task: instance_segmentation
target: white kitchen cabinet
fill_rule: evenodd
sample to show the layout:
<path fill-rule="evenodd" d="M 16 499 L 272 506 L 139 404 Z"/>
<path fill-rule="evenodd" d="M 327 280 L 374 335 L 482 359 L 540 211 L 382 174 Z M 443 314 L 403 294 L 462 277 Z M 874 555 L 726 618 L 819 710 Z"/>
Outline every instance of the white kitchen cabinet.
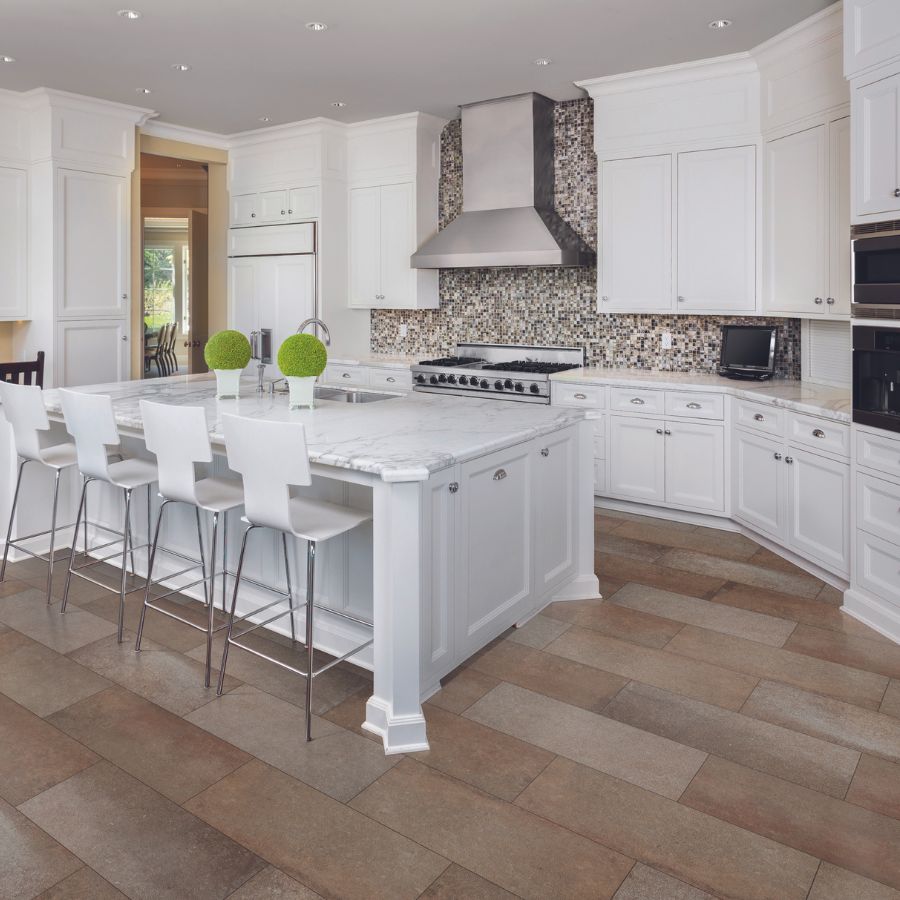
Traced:
<path fill-rule="evenodd" d="M 538 443 L 537 452 L 533 457 L 535 515 L 540 519 L 534 523 L 541 537 L 535 542 L 535 590 L 542 594 L 574 571 L 576 557 L 575 538 L 577 527 L 578 429 L 570 429 L 550 435 Z M 542 528 L 541 522 L 552 523 L 552 528 Z"/>
<path fill-rule="evenodd" d="M 678 153 L 677 158 L 677 312 L 727 311 L 752 312 L 756 307 L 756 216 L 757 194 L 756 151 L 754 146 Z"/>
<path fill-rule="evenodd" d="M 844 72 L 848 78 L 866 70 L 900 57 L 900 8 L 895 0 L 844 0 L 843 10 L 844 22 Z"/>
<path fill-rule="evenodd" d="M 852 94 L 853 139 L 853 200 L 854 218 L 859 221 L 900 218 L 900 73 L 867 84 L 855 85 Z"/>
<path fill-rule="evenodd" d="M 60 387 L 72 387 L 80 385 L 106 384 L 128 380 L 130 354 L 126 319 L 117 318 L 106 320 L 97 319 L 83 320 L 58 320 L 56 327 L 56 353 L 55 384 Z"/>
<path fill-rule="evenodd" d="M 57 174 L 56 221 L 58 248 L 58 266 L 56 272 L 58 317 L 71 319 L 127 317 L 129 284 L 129 190 L 125 177 L 60 169 Z"/>
<path fill-rule="evenodd" d="M 615 496 L 648 503 L 662 503 L 665 499 L 665 448 L 664 421 L 657 419 L 610 415 L 609 468 L 609 493 Z"/>
<path fill-rule="evenodd" d="M 724 430 L 722 426 L 677 421 L 666 421 L 664 429 L 665 443 L 665 497 L 666 503 L 701 510 L 721 512 L 725 509 L 724 440 Z"/>
<path fill-rule="evenodd" d="M 351 305 L 365 305 L 365 300 L 369 300 L 371 305 L 376 305 L 380 299 L 381 285 L 381 187 L 353 188 L 349 193 L 349 292 Z"/>
<path fill-rule="evenodd" d="M 733 439 L 734 457 L 733 476 L 734 480 L 733 517 L 753 529 L 767 534 L 780 542 L 785 536 L 785 511 L 786 471 L 783 463 L 784 453 L 782 443 L 764 436 L 736 430 Z"/>
<path fill-rule="evenodd" d="M 258 206 L 258 194 L 254 193 L 233 195 L 231 199 L 231 211 L 230 222 L 233 227 L 238 226 L 247 226 L 256 224 L 259 217 Z"/>
<path fill-rule="evenodd" d="M 600 312 L 614 311 L 637 312 L 671 310 L 673 285 L 672 249 L 672 156 L 661 155 L 604 161 L 600 164 L 599 237 L 600 250 L 598 280 Z"/>
<path fill-rule="evenodd" d="M 28 173 L 23 169 L 8 167 L 0 167 L 0 320 L 18 320 L 28 317 Z"/>
<path fill-rule="evenodd" d="M 391 307 L 408 307 L 414 305 L 417 271 L 410 266 L 410 256 L 415 250 L 415 185 L 410 183 L 384 185 L 380 189 L 380 284 L 381 302 Z"/>
<path fill-rule="evenodd" d="M 320 193 L 318 186 L 309 186 L 286 189 L 280 189 L 232 195 L 230 223 L 232 227 L 237 227 L 294 223 L 318 218 L 320 209 L 319 198 Z"/>
<path fill-rule="evenodd" d="M 850 232 L 852 214 L 851 199 L 852 170 L 851 163 L 851 119 L 849 115 L 829 123 L 830 152 L 830 216 L 829 291 L 826 300 L 827 312 L 832 315 L 850 316 L 852 293 L 852 249 L 848 236 Z"/>

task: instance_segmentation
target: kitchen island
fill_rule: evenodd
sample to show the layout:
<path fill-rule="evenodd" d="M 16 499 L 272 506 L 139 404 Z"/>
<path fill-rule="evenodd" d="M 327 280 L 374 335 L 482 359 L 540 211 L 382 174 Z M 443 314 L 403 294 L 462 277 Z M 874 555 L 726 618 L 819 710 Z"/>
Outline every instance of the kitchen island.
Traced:
<path fill-rule="evenodd" d="M 294 421 L 305 425 L 313 478 L 310 495 L 372 510 L 373 522 L 321 547 L 317 603 L 368 619 L 374 623 L 374 644 L 351 661 L 373 670 L 373 693 L 367 703 L 365 729 L 381 735 L 388 754 L 428 748 L 421 702 L 439 688 L 441 678 L 511 625 L 523 623 L 552 600 L 598 597 L 598 584 L 593 565 L 592 431 L 581 410 L 422 394 L 384 395 L 376 402 L 349 402 L 347 396 L 318 400 L 315 410 L 289 410 L 286 395 L 255 393 L 255 380 L 244 380 L 240 399 L 216 401 L 212 376 L 182 376 L 81 388 L 112 396 L 116 419 L 129 452 L 144 454 L 139 400 L 204 407 L 215 453 L 213 474 L 227 474 L 221 423 L 222 414 L 234 413 L 271 421 Z M 339 656 L 369 637 L 353 623 L 324 613 L 316 622 L 316 647 Z M 267 533 L 248 557 L 244 570 L 251 577 L 284 589 L 285 575 L 275 536 Z M 192 509 L 176 507 L 166 520 L 161 546 L 197 556 Z M 121 497 L 110 491 L 91 508 L 91 517 L 116 526 L 121 520 Z M 44 399 L 55 428 L 62 429 L 58 392 L 48 389 Z M 234 561 L 243 528 L 233 516 L 227 542 L 228 559 Z M 293 584 L 300 584 L 305 545 L 298 541 L 292 549 Z M 138 506 L 133 522 L 141 534 L 159 501 L 154 497 L 149 511 Z M 74 508 L 77 477 L 73 479 L 67 502 Z M 254 588 L 242 585 L 241 596 L 250 599 Z M 171 573 L 184 565 L 173 560 Z"/>

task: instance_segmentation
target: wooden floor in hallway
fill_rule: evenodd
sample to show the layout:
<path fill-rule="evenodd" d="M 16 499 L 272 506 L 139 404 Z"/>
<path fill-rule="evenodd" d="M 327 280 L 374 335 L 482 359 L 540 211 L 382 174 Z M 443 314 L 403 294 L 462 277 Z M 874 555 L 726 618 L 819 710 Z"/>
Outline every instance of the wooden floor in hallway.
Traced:
<path fill-rule="evenodd" d="M 426 705 L 430 751 L 385 758 L 380 741 L 360 730 L 371 676 L 344 663 L 314 682 L 314 741 L 303 742 L 303 680 L 247 653 L 232 650 L 223 697 L 203 687 L 204 635 L 151 612 L 141 655 L 132 651 L 142 595 L 128 598 L 125 644 L 115 642 L 116 598 L 86 583 L 78 584 L 65 617 L 58 614 L 62 576 L 47 607 L 40 564 L 13 564 L 0 588 L 0 898 L 324 898 L 464 900 L 614 898 L 618 900 L 704 900 L 711 897 L 777 900 L 900 900 L 900 647 L 843 614 L 838 592 L 740 534 L 598 510 L 595 560 L 604 600 L 553 604 L 522 628 L 504 634 L 451 676 Z M 292 655 L 289 641 L 256 637 L 274 654 Z M 201 605 L 179 598 L 182 614 L 201 617 Z"/>

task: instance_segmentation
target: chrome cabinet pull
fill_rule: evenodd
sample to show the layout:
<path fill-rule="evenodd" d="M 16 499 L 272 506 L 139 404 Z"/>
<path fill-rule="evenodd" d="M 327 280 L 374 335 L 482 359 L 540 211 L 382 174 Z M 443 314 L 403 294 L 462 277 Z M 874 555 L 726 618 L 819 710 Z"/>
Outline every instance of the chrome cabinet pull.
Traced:
<path fill-rule="evenodd" d="M 756 413 L 753 417 L 755 421 L 761 422 L 764 421 L 764 416 L 760 413 Z"/>
<path fill-rule="evenodd" d="M 896 198 L 900 198 L 900 188 L 896 188 L 893 193 L 894 197 Z"/>
<path fill-rule="evenodd" d="M 792 457 L 789 456 L 785 458 L 785 462 L 788 464 L 793 464 L 794 461 Z"/>
<path fill-rule="evenodd" d="M 781 453 L 775 451 L 774 455 L 774 459 L 777 461 L 781 461 L 783 457 Z"/>
<path fill-rule="evenodd" d="M 663 433 L 663 429 L 657 427 L 656 432 L 658 435 L 662 435 Z"/>
<path fill-rule="evenodd" d="M 388 376 L 385 380 L 389 383 L 395 383 L 396 379 L 392 376 Z"/>
<path fill-rule="evenodd" d="M 542 448 L 540 451 L 541 456 L 544 457 L 548 457 L 550 453 L 550 452 L 549 448 Z"/>
<path fill-rule="evenodd" d="M 696 402 L 690 402 L 686 405 L 688 409 L 699 409 L 701 408 L 701 404 Z"/>
<path fill-rule="evenodd" d="M 828 305 L 833 305 L 835 304 L 835 300 L 832 296 L 826 299 L 827 306 Z"/>
<path fill-rule="evenodd" d="M 816 297 L 815 299 L 814 297 L 814 302 L 816 305 L 820 305 L 823 303 L 823 299 L 820 297 Z"/>
<path fill-rule="evenodd" d="M 501 469 L 496 470 L 493 476 L 493 481 L 501 481 L 507 477 L 507 473 L 504 469 L 500 468 Z"/>
<path fill-rule="evenodd" d="M 250 218 L 254 218 L 256 217 L 256 213 L 255 212 L 251 212 L 250 216 L 252 217 Z"/>
<path fill-rule="evenodd" d="M 287 213 L 286 212 L 283 208 L 281 211 L 281 215 L 283 216 Z"/>
<path fill-rule="evenodd" d="M 342 378 L 348 379 L 352 377 L 351 376 L 350 374 L 345 372 L 346 373 L 342 373 Z"/>
<path fill-rule="evenodd" d="M 573 395 L 574 399 L 585 400 L 587 399 L 587 396 L 583 393 L 576 393 Z"/>
<path fill-rule="evenodd" d="M 812 434 L 814 437 L 822 439 L 826 437 L 825 433 L 821 428 L 817 428 L 812 431 Z"/>
<path fill-rule="evenodd" d="M 449 482 L 448 488 L 450 493 L 454 494 L 458 492 L 459 486 L 458 482 Z"/>
<path fill-rule="evenodd" d="M 291 215 L 293 214 L 293 210 L 292 209 L 288 209 L 288 214 Z"/>
<path fill-rule="evenodd" d="M 671 430 L 665 428 L 664 433 L 667 436 L 671 436 L 672 433 Z"/>
<path fill-rule="evenodd" d="M 633 398 L 629 401 L 633 404 L 638 405 L 644 405 L 645 403 L 644 399 L 639 398 L 635 397 L 637 398 Z"/>

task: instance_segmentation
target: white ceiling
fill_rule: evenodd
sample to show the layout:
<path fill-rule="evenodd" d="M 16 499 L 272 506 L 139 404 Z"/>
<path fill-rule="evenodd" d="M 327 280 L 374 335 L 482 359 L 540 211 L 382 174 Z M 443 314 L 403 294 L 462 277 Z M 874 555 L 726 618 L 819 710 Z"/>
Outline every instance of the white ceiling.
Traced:
<path fill-rule="evenodd" d="M 830 4 L 830 0 L 57 0 L 0 0 L 0 53 L 16 57 L 15 64 L 0 64 L 0 87 L 19 91 L 44 86 L 157 109 L 160 120 L 223 134 L 262 127 L 259 118 L 267 114 L 274 125 L 323 115 L 347 122 L 417 110 L 452 118 L 458 104 L 534 90 L 558 100 L 582 96 L 572 81 L 746 50 Z M 142 18 L 132 22 L 115 15 L 125 5 L 142 11 Z M 708 29 L 708 21 L 728 17 L 735 24 L 721 32 Z M 329 24 L 327 32 L 313 33 L 303 26 L 314 19 Z M 536 57 L 551 57 L 554 64 L 541 68 L 532 64 Z M 193 66 L 186 74 L 171 70 L 175 62 Z M 153 90 L 149 97 L 135 93 L 141 86 Z M 336 99 L 347 103 L 341 110 L 330 106 Z"/>

